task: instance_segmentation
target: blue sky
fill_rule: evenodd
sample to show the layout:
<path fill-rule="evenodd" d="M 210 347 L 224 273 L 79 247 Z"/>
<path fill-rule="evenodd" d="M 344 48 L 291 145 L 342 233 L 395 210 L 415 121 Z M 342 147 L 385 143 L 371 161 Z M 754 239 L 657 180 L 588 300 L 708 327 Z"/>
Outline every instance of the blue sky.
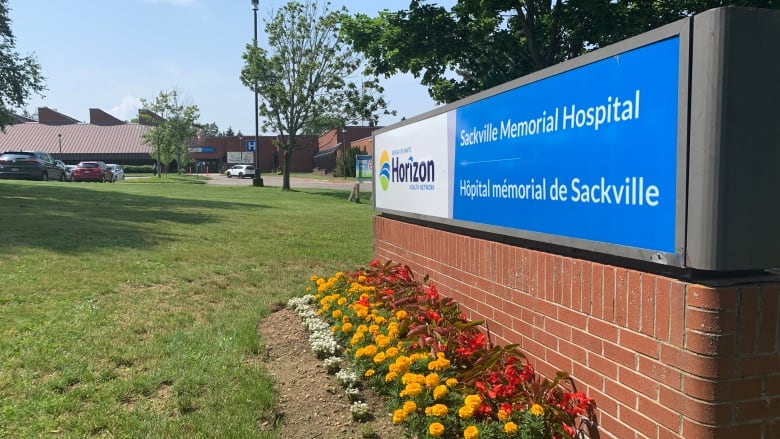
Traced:
<path fill-rule="evenodd" d="M 10 16 L 18 52 L 24 55 L 33 54 L 41 65 L 48 89 L 43 98 L 36 96 L 26 106 L 33 113 L 41 106 L 46 106 L 87 123 L 90 108 L 99 108 L 123 120 L 136 117 L 141 97 L 151 101 L 160 91 L 176 89 L 182 92 L 187 102 L 199 106 L 202 123 L 216 122 L 221 131 L 228 128 L 248 134 L 254 133 L 254 94 L 240 83 L 239 77 L 245 45 L 251 43 L 253 35 L 253 16 L 250 0 L 9 0 Z M 408 74 L 384 80 L 385 97 L 399 114 L 382 118 L 380 124 L 387 125 L 437 107 L 419 82 Z M 359 12 L 374 16 L 381 9 L 399 10 L 408 7 L 410 0 L 332 0 L 333 8 L 345 5 L 351 14 Z M 258 12 L 258 43 L 264 45 L 264 22 L 287 1 L 261 0 Z M 450 7 L 455 0 L 439 2 Z"/>

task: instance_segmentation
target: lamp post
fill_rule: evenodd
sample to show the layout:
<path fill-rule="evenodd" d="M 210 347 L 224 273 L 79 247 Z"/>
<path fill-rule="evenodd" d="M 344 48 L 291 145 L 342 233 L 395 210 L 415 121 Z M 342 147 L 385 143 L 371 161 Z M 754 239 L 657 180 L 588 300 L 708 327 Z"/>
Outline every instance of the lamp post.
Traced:
<path fill-rule="evenodd" d="M 62 140 L 62 134 L 58 134 L 59 152 L 59 159 L 62 160 L 62 143 L 61 138 Z"/>
<path fill-rule="evenodd" d="M 255 176 L 253 180 L 253 186 L 262 187 L 264 186 L 260 168 L 260 152 L 259 131 L 258 108 L 258 101 L 257 82 L 254 83 L 254 107 L 255 129 Z M 253 43 L 255 48 L 257 48 L 257 13 L 259 6 L 259 0 L 251 0 L 251 2 L 254 18 L 254 36 Z"/>

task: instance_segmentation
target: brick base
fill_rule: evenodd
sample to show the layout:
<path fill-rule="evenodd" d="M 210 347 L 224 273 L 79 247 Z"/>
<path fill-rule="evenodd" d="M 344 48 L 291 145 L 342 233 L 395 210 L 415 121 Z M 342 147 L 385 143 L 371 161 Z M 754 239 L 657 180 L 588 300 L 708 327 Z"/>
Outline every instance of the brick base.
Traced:
<path fill-rule="evenodd" d="M 472 320 L 485 320 L 495 344 L 517 343 L 541 373 L 549 375 L 560 369 L 572 373 L 578 388 L 597 400 L 600 438 L 747 438 L 780 439 L 780 280 L 746 281 L 736 286 L 709 286 L 641 271 L 519 247 L 377 216 L 374 225 L 376 258 L 407 264 L 418 277 L 428 274 L 441 293 L 458 301 L 463 312 Z"/>

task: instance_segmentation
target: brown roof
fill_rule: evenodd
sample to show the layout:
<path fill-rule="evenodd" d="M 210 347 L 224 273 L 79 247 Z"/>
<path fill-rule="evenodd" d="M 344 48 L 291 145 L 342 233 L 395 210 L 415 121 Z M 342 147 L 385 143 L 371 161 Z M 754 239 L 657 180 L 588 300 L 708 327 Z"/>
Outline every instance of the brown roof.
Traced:
<path fill-rule="evenodd" d="M 33 122 L 28 122 L 7 126 L 5 133 L 0 133 L 0 152 L 10 150 L 39 150 L 48 152 L 56 156 L 60 152 L 59 133 L 61 138 L 62 154 L 149 154 L 151 150 L 149 146 L 143 143 L 142 135 L 150 130 L 150 126 L 135 124 L 111 125 L 106 126 L 89 124 L 50 125 Z"/>
<path fill-rule="evenodd" d="M 56 111 L 47 107 L 38 107 L 38 118 L 39 122 L 43 124 L 54 125 L 58 125 L 77 124 L 81 122 L 73 118 L 62 113 Z"/>
<path fill-rule="evenodd" d="M 109 114 L 102 110 L 95 108 L 90 108 L 90 124 L 99 125 L 117 125 L 124 124 L 125 122 Z"/>

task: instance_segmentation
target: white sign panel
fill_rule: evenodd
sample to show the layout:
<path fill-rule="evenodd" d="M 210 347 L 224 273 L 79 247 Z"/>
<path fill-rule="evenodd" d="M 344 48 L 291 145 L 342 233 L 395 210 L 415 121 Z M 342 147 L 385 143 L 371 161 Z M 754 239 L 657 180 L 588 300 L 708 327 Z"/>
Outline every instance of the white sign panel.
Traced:
<path fill-rule="evenodd" d="M 448 160 L 452 155 L 449 149 L 452 143 L 447 140 L 452 136 L 448 131 L 448 113 L 443 113 L 425 120 L 376 135 L 374 140 L 375 162 L 377 171 L 374 175 L 374 187 L 376 208 L 409 212 L 425 215 L 447 218 L 451 216 L 450 190 L 452 186 Z"/>

